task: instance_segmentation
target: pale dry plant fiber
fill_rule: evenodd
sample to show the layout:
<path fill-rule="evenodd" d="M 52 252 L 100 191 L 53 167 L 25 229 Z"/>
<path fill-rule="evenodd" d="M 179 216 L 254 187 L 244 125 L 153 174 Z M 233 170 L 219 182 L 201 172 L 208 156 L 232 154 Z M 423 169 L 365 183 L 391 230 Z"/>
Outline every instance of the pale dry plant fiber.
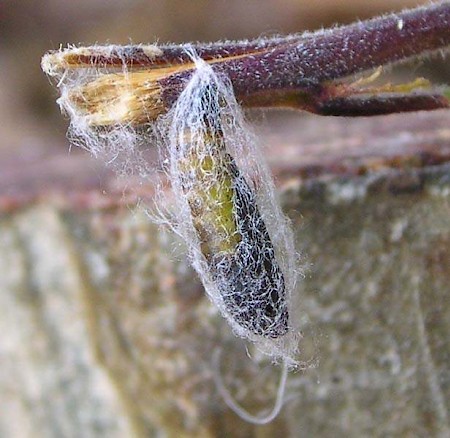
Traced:
<path fill-rule="evenodd" d="M 132 83 L 127 81 L 128 73 L 127 65 L 123 64 L 121 70 L 113 73 L 108 69 L 93 65 L 88 68 L 76 69 L 54 70 L 48 64 L 47 58 L 44 56 L 42 64 L 44 70 L 51 76 L 58 78 L 57 86 L 60 91 L 60 96 L 57 101 L 63 114 L 69 117 L 68 137 L 71 144 L 87 150 L 95 157 L 101 159 L 121 176 L 138 176 L 142 178 L 147 178 L 155 172 L 155 163 L 149 162 L 145 155 L 146 149 L 154 142 L 154 138 L 152 126 L 136 126 L 130 122 L 120 122 L 123 118 L 121 112 L 128 111 L 129 101 L 135 94 Z M 83 108 L 89 108 L 93 103 L 88 99 L 93 97 L 80 92 L 91 83 L 103 77 L 125 76 L 125 80 L 120 80 L 121 89 L 116 91 L 117 99 L 105 106 L 112 109 L 109 117 L 116 122 L 108 126 L 100 126 L 94 123 L 93 117 L 87 110 L 83 112 Z M 101 88 L 95 91 L 99 97 L 102 93 Z M 104 46 L 101 50 L 106 51 L 109 46 Z M 111 85 L 105 83 L 105 87 Z"/>

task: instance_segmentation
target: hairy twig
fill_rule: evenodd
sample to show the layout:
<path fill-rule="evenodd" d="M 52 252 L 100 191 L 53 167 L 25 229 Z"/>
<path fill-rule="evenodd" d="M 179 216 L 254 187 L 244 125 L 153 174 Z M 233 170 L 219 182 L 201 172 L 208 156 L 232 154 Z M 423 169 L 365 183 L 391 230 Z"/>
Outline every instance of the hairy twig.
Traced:
<path fill-rule="evenodd" d="M 68 73 L 82 75 L 82 71 L 89 71 L 85 78 L 69 91 L 67 97 L 73 109 L 88 118 L 88 123 L 94 125 L 108 125 L 125 122 L 139 125 L 156 118 L 172 106 L 192 74 L 194 67 L 190 51 L 213 65 L 216 72 L 229 78 L 239 101 L 247 107 L 288 107 L 326 115 L 340 115 L 353 116 L 445 108 L 449 107 L 449 88 L 433 87 L 428 81 L 420 80 L 395 88 L 388 84 L 383 87 L 361 87 L 360 81 L 349 83 L 343 78 L 372 69 L 445 50 L 450 43 L 450 2 L 445 2 L 318 32 L 248 41 L 201 44 L 157 46 L 99 46 L 72 48 L 47 54 L 43 59 L 43 68 L 49 75 L 67 78 Z M 127 98 L 123 99 L 124 87 L 127 91 Z M 92 67 L 99 73 L 93 77 Z"/>

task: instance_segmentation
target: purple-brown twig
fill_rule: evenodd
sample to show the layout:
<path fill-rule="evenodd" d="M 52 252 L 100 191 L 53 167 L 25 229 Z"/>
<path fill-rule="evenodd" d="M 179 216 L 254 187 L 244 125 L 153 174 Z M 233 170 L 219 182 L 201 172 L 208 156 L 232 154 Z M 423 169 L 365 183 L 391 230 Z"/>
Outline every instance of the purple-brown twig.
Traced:
<path fill-rule="evenodd" d="M 73 48 L 47 54 L 43 59 L 43 68 L 49 75 L 60 75 L 84 70 L 101 69 L 102 74 L 83 81 L 68 92 L 68 98 L 75 110 L 86 116 L 92 125 L 109 125 L 123 122 L 141 124 L 156 118 L 170 108 L 190 77 L 195 67 L 187 49 L 192 48 L 199 57 L 214 65 L 214 70 L 230 78 L 238 100 L 246 107 L 286 107 L 304 110 L 324 115 L 364 116 L 409 111 L 449 108 L 449 87 L 432 87 L 428 81 L 418 80 L 397 86 L 366 87 L 372 80 L 342 81 L 346 77 L 372 69 L 445 50 L 450 44 L 450 2 L 446 1 L 437 4 L 406 11 L 319 32 L 250 41 L 203 44 L 156 46 L 96 46 L 81 48 Z M 124 110 L 121 94 L 125 86 L 133 96 L 127 96 L 130 107 L 128 112 Z M 120 101 L 120 114 L 115 109 Z"/>

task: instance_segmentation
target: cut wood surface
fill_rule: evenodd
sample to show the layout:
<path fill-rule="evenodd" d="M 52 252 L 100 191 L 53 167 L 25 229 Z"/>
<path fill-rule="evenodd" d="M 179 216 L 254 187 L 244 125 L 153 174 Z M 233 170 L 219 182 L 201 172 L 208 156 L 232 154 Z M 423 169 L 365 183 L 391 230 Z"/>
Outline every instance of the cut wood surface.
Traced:
<path fill-rule="evenodd" d="M 450 436 L 450 373 L 450 132 L 448 110 L 354 120 L 285 115 L 257 127 L 278 182 L 285 211 L 292 220 L 305 274 L 298 284 L 301 305 L 298 310 L 304 336 L 299 347 L 306 369 L 289 375 L 286 404 L 277 420 L 267 426 L 253 426 L 242 421 L 224 404 L 213 382 L 212 351 L 221 349 L 221 374 L 235 397 L 252 413 L 272 406 L 280 368 L 269 366 L 254 352 L 256 364 L 247 357 L 244 343 L 235 337 L 204 294 L 198 279 L 185 260 L 181 243 L 169 232 L 152 224 L 135 202 L 151 202 L 151 181 L 142 186 L 120 180 L 83 152 L 54 154 L 33 162 L 11 157 L 0 164 L 0 394 L 0 436 L 25 437 L 224 436 L 249 437 L 273 437 Z"/>

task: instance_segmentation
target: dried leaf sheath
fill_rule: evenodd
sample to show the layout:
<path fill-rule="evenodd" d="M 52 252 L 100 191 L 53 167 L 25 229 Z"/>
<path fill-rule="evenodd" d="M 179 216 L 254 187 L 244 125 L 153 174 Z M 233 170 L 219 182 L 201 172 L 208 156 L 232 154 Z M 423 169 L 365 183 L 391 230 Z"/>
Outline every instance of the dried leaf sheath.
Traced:
<path fill-rule="evenodd" d="M 239 171 L 232 157 L 226 150 L 217 107 L 208 102 L 209 89 L 203 96 L 205 117 L 204 131 L 183 133 L 184 147 L 180 148 L 176 165 L 180 173 L 181 186 L 191 212 L 193 225 L 198 235 L 201 251 L 206 260 L 214 282 L 223 300 L 225 311 L 241 326 L 256 335 L 272 338 L 276 338 L 288 332 L 288 312 L 285 297 L 285 285 L 283 276 L 276 260 L 275 253 L 267 228 L 259 212 L 253 191 Z"/>

